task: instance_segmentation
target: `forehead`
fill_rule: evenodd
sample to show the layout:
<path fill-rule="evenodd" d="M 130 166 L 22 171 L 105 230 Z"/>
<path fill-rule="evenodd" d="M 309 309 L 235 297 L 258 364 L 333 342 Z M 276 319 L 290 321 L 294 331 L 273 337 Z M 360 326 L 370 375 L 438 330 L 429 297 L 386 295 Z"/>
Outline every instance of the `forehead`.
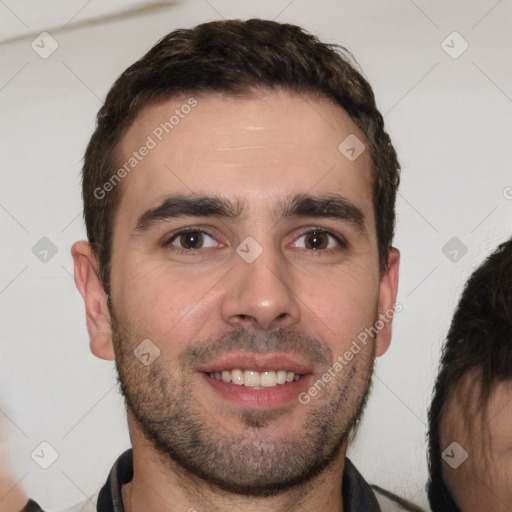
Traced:
<path fill-rule="evenodd" d="M 372 209 L 372 185 L 371 160 L 368 149 L 357 155 L 363 147 L 363 136 L 353 121 L 343 109 L 327 100 L 277 91 L 260 91 L 248 97 L 227 97 L 220 94 L 201 96 L 191 94 L 152 103 L 141 111 L 125 135 L 118 149 L 118 164 L 129 169 L 123 181 L 120 208 L 129 206 L 130 210 L 148 208 L 157 204 L 171 193 L 217 193 L 237 196 L 242 203 L 253 200 L 261 205 L 299 193 L 316 193 L 337 192 L 348 196 L 363 209 Z"/>

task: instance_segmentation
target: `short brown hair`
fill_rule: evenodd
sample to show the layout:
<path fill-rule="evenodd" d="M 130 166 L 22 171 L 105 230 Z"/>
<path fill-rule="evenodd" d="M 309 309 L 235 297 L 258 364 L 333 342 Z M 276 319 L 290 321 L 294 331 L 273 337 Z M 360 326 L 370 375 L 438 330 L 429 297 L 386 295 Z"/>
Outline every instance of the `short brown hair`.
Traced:
<path fill-rule="evenodd" d="M 300 94 L 304 93 L 329 99 L 345 110 L 364 135 L 373 162 L 373 199 L 379 256 L 379 267 L 381 274 L 385 271 L 394 232 L 396 194 L 399 182 L 399 165 L 395 151 L 385 130 L 383 118 L 377 108 L 371 86 L 355 68 L 351 54 L 343 47 L 333 44 L 325 44 L 298 26 L 259 19 L 251 19 L 246 21 L 234 20 L 216 21 L 202 24 L 190 29 L 175 30 L 163 38 L 145 55 L 125 71 L 114 84 L 97 116 L 97 125 L 85 153 L 82 178 L 85 223 L 89 241 L 99 261 L 100 275 L 105 291 L 109 293 L 110 258 L 114 214 L 119 203 L 120 187 L 116 187 L 99 200 L 95 192 L 115 174 L 118 164 L 115 151 L 123 136 L 142 108 L 155 101 L 183 94 L 220 92 L 231 95 L 243 95 L 260 88 L 279 89 Z"/>

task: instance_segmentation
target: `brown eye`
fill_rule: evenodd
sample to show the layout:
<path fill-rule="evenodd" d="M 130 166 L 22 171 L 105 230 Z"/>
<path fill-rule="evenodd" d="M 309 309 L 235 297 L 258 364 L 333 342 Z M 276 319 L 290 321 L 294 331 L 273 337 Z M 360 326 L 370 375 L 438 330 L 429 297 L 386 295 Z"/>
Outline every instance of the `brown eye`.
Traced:
<path fill-rule="evenodd" d="M 216 244 L 216 240 L 209 234 L 201 230 L 194 229 L 178 232 L 164 245 L 168 246 L 177 251 L 187 251 L 200 250 L 205 248 L 214 247 Z"/>
<path fill-rule="evenodd" d="M 331 233 L 324 230 L 317 230 L 319 229 L 309 231 L 301 235 L 298 240 L 294 245 L 296 247 L 312 250 L 327 250 L 342 246 L 344 245 L 339 238 Z"/>
<path fill-rule="evenodd" d="M 328 244 L 328 239 L 326 233 L 312 232 L 305 235 L 305 244 L 306 248 L 311 249 L 325 249 Z"/>
<path fill-rule="evenodd" d="M 179 237 L 180 242 L 183 248 L 188 249 L 197 249 L 201 247 L 203 241 L 203 237 L 202 233 L 195 231 L 197 232 L 192 232 L 182 233 Z"/>

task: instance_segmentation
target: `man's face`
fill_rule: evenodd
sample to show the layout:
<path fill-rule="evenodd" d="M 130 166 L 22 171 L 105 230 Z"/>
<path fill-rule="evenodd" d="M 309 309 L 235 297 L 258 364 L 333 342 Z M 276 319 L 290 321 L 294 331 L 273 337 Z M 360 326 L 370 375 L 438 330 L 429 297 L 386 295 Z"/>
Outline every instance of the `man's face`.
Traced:
<path fill-rule="evenodd" d="M 383 353 L 389 344 L 390 325 L 355 349 L 352 342 L 395 303 L 398 256 L 394 251 L 387 274 L 380 280 L 373 205 L 371 162 L 368 149 L 355 159 L 350 150 L 344 154 L 337 148 L 349 135 L 364 139 L 348 115 L 330 102 L 275 92 L 262 92 L 251 98 L 237 99 L 218 96 L 194 97 L 198 104 L 191 109 L 182 108 L 190 98 L 163 101 L 145 108 L 123 138 L 117 160 L 123 164 L 151 138 L 156 144 L 122 182 L 121 200 L 115 217 L 111 264 L 112 337 L 120 379 L 134 427 L 146 436 L 170 465 L 176 463 L 203 479 L 229 491 L 254 495 L 282 490 L 312 477 L 344 454 L 346 438 L 362 406 L 369 384 L 375 355 Z M 183 115 L 168 134 L 157 129 L 178 109 Z M 316 383 L 316 392 L 307 392 Z"/>

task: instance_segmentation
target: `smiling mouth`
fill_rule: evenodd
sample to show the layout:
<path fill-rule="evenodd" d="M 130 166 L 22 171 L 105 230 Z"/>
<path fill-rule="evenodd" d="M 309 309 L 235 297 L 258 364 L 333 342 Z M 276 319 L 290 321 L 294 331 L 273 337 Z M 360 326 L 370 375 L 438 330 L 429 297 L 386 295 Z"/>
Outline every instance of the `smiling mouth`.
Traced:
<path fill-rule="evenodd" d="M 234 369 L 232 370 L 224 370 L 221 372 L 205 372 L 210 378 L 227 383 L 231 383 L 237 385 L 253 389 L 266 389 L 284 385 L 288 383 L 300 380 L 302 375 L 291 371 L 281 370 L 274 371 L 274 370 L 263 371 Z"/>

